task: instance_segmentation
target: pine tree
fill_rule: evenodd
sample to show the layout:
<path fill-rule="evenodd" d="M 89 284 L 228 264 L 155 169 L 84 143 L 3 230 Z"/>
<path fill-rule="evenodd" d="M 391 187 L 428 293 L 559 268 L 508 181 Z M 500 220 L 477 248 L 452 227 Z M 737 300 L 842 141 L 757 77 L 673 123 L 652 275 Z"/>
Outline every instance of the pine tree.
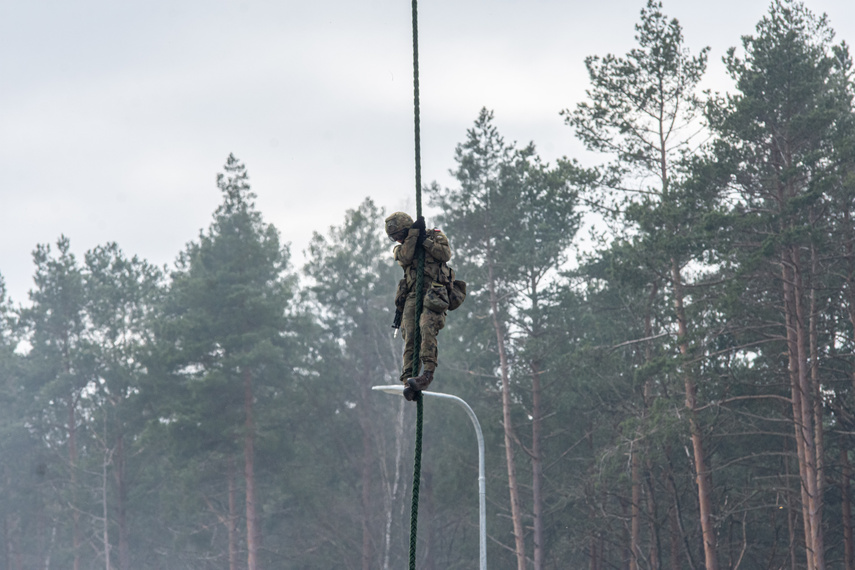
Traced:
<path fill-rule="evenodd" d="M 0 522 L 3 529 L 0 550 L 0 557 L 10 569 L 39 565 L 43 560 L 37 560 L 36 552 L 46 553 L 48 549 L 44 531 L 39 529 L 38 520 L 46 518 L 44 485 L 47 468 L 36 433 L 31 430 L 32 410 L 28 403 L 33 397 L 33 392 L 25 381 L 23 356 L 15 352 L 20 339 L 15 312 L 6 294 L 5 282 L 0 274 L 0 455 L 3 459 L 0 463 Z"/>
<path fill-rule="evenodd" d="M 702 105 L 696 93 L 697 85 L 706 69 L 707 49 L 692 57 L 684 46 L 681 26 L 676 19 L 669 19 L 663 14 L 661 2 L 649 0 L 636 27 L 638 45 L 625 56 L 588 57 L 586 62 L 591 82 L 587 101 L 564 113 L 568 122 L 589 149 L 612 155 L 614 161 L 605 168 L 606 209 L 601 208 L 612 220 L 616 229 L 616 245 L 625 253 L 639 256 L 651 275 L 647 288 L 655 295 L 663 284 L 667 285 L 673 305 L 673 326 L 676 330 L 678 358 L 684 388 L 695 467 L 700 521 L 702 527 L 706 569 L 718 569 L 711 480 L 707 446 L 697 411 L 698 377 L 690 362 L 693 357 L 691 339 L 695 332 L 689 318 L 686 271 L 688 265 L 703 259 L 704 248 L 697 234 L 697 217 L 715 203 L 715 195 L 703 196 L 683 190 L 681 186 L 689 177 L 689 158 L 698 146 Z M 631 570 L 635 570 L 644 556 L 640 546 L 641 500 L 641 463 L 639 458 L 632 457 Z M 643 390 L 645 401 L 649 403 L 656 394 L 651 377 Z M 642 318 L 649 323 L 661 317 L 648 314 Z M 645 337 L 652 337 L 654 331 L 646 326 Z"/>
<path fill-rule="evenodd" d="M 225 458 L 225 475 L 231 489 L 235 485 L 233 465 L 242 451 L 247 554 L 247 569 L 256 570 L 260 563 L 261 530 L 256 471 L 255 448 L 261 427 L 257 423 L 258 409 L 281 401 L 289 374 L 285 365 L 289 327 L 288 314 L 295 287 L 294 275 L 289 271 L 289 251 L 280 245 L 278 231 L 271 225 L 265 224 L 255 206 L 245 167 L 231 154 L 225 164 L 225 174 L 218 174 L 217 185 L 224 196 L 210 227 L 180 255 L 167 298 L 162 333 L 175 350 L 175 371 L 182 383 L 181 401 L 175 402 L 173 416 L 165 420 L 175 435 L 195 433 L 203 441 L 195 440 L 196 451 L 215 452 Z M 231 508 L 226 518 L 230 536 L 228 549 L 230 568 L 237 567 L 237 538 L 233 524 L 238 517 L 234 501 L 230 501 Z M 256 401 L 261 391 L 266 397 Z"/>
<path fill-rule="evenodd" d="M 455 157 L 458 167 L 454 174 L 460 185 L 460 191 L 437 192 L 436 203 L 445 214 L 439 218 L 446 232 L 454 236 L 454 247 L 463 257 L 475 261 L 471 266 L 467 265 L 464 272 L 471 281 L 483 284 L 485 291 L 484 298 L 494 331 L 500 370 L 506 463 L 515 551 L 518 570 L 525 570 L 525 549 L 516 461 L 514 457 L 515 438 L 511 416 L 510 365 L 508 355 L 507 307 L 500 301 L 507 290 L 508 280 L 501 270 L 501 253 L 502 233 L 512 227 L 502 218 L 509 215 L 512 209 L 500 191 L 500 172 L 511 160 L 513 149 L 505 143 L 492 122 L 494 113 L 482 108 L 473 128 L 467 131 L 467 141 L 456 148 Z M 477 297 L 479 292 L 473 291 L 471 297 Z"/>
<path fill-rule="evenodd" d="M 134 452 L 132 446 L 143 425 L 142 408 L 136 400 L 145 379 L 144 357 L 152 338 L 150 326 L 160 299 L 163 276 L 160 270 L 137 257 L 127 258 L 115 242 L 86 251 L 84 276 L 85 308 L 88 324 L 85 335 L 96 390 L 89 397 L 96 402 L 93 423 L 103 427 L 94 431 L 99 434 L 95 439 L 102 452 L 101 463 L 102 479 L 101 483 L 104 556 L 106 565 L 110 567 L 110 550 L 109 527 L 115 524 L 118 533 L 117 550 L 118 569 L 127 570 L 131 568 L 129 507 L 130 486 L 133 479 L 127 465 Z M 107 468 L 113 476 L 115 491 L 109 494 L 114 497 L 115 508 L 108 510 Z M 115 517 L 109 515 L 115 510 Z"/>
<path fill-rule="evenodd" d="M 514 450 L 520 440 L 514 429 L 513 394 L 522 388 L 512 372 L 514 360 L 509 353 L 513 348 L 519 355 L 517 373 L 532 383 L 524 399 L 531 408 L 531 446 L 521 446 L 532 462 L 532 507 L 535 568 L 542 568 L 545 560 L 543 453 L 543 419 L 546 415 L 542 389 L 544 356 L 549 350 L 548 315 L 552 302 L 547 292 L 550 277 L 563 265 L 579 224 L 579 215 L 576 210 L 577 186 L 587 182 L 586 174 L 574 163 L 563 161 L 551 168 L 540 160 L 532 143 L 521 149 L 505 143 L 494 124 L 492 112 L 482 109 L 473 128 L 467 132 L 467 141 L 456 148 L 457 169 L 453 172 L 460 186 L 452 189 L 434 189 L 433 202 L 443 210 L 438 219 L 452 238 L 452 247 L 467 261 L 460 269 L 473 284 L 471 310 L 485 310 L 492 322 L 500 372 L 506 461 L 518 569 L 525 568 L 525 533 L 522 522 L 523 515 Z"/>
<path fill-rule="evenodd" d="M 38 245 L 33 255 L 36 268 L 34 289 L 29 292 L 31 306 L 21 312 L 21 318 L 31 349 L 27 355 L 27 375 L 30 388 L 37 393 L 34 423 L 44 439 L 56 454 L 59 446 L 64 446 L 67 459 L 64 469 L 64 481 L 58 482 L 64 496 L 60 501 L 69 507 L 61 509 L 61 518 L 51 523 L 62 528 L 70 521 L 71 544 L 69 549 L 72 560 L 62 562 L 77 570 L 81 569 L 83 552 L 84 523 L 81 519 L 80 472 L 79 441 L 83 424 L 80 411 L 84 390 L 91 379 L 88 375 L 82 347 L 84 340 L 84 300 L 82 271 L 75 257 L 71 252 L 69 239 L 62 235 L 56 242 L 57 253 L 53 254 L 50 245 Z M 69 515 L 69 521 L 62 515 Z"/>
<path fill-rule="evenodd" d="M 716 159 L 732 166 L 735 191 L 734 228 L 741 233 L 729 251 L 747 276 L 762 280 L 774 295 L 778 309 L 763 316 L 780 326 L 788 368 L 780 373 L 789 378 L 792 420 L 795 434 L 803 528 L 808 570 L 820 570 L 826 567 L 823 515 L 825 466 L 822 391 L 825 381 L 820 375 L 819 329 L 821 295 L 826 289 L 822 267 L 829 230 L 825 189 L 835 174 L 828 157 L 839 156 L 837 126 L 851 115 L 849 88 L 845 76 L 846 47 L 832 45 L 833 34 L 825 17 L 816 17 L 799 1 L 775 1 L 756 29 L 756 35 L 743 37 L 744 59 L 731 48 L 725 62 L 739 92 L 711 108 L 710 118 L 721 141 Z"/>
<path fill-rule="evenodd" d="M 328 356 L 323 376 L 334 376 L 325 380 L 337 387 L 325 400 L 328 406 L 332 403 L 340 412 L 336 422 L 347 430 L 345 421 L 359 425 L 360 441 L 354 451 L 344 451 L 337 457 L 346 459 L 353 471 L 361 474 L 354 492 L 360 492 L 361 516 L 352 526 L 361 528 L 361 540 L 350 543 L 350 552 L 361 550 L 361 568 L 389 568 L 392 551 L 392 532 L 405 527 L 401 522 L 393 528 L 393 520 L 397 521 L 394 505 L 403 500 L 402 464 L 404 405 L 403 398 L 394 409 L 390 400 L 371 391 L 371 386 L 386 383 L 397 376 L 400 366 L 400 342 L 393 342 L 391 324 L 393 317 L 395 283 L 401 278 L 389 252 L 389 242 L 383 232 L 383 213 L 367 198 L 357 209 L 347 210 L 343 225 L 330 227 L 327 235 L 314 234 L 309 249 L 310 258 L 304 269 L 311 282 L 307 288 L 310 303 L 319 317 L 322 332 L 317 342 L 326 348 Z M 339 524 L 342 536 L 347 536 L 343 519 Z M 391 458 L 389 449 L 396 449 Z M 387 433 L 394 437 L 390 443 Z"/>

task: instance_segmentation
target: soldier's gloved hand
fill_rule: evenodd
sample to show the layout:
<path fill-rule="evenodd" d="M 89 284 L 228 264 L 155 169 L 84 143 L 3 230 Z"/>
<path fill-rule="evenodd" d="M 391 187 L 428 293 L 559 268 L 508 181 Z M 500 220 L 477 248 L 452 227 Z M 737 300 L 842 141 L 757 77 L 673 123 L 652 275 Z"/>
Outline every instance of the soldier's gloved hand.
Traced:
<path fill-rule="evenodd" d="M 417 245 L 420 246 L 422 245 L 426 237 L 426 226 L 424 218 L 421 216 L 419 216 L 412 226 L 411 225 L 412 229 L 418 229 L 419 233 L 417 241 Z"/>

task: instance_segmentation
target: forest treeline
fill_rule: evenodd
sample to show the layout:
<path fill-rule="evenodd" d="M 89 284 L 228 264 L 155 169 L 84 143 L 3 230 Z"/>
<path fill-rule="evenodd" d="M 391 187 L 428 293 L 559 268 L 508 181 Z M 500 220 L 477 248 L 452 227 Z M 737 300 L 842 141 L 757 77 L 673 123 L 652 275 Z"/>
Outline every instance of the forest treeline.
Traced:
<path fill-rule="evenodd" d="M 852 474 L 855 413 L 855 124 L 852 62 L 846 43 L 836 41 L 829 22 L 795 0 L 775 0 L 755 28 L 723 61 L 735 87 L 725 94 L 700 91 L 709 53 L 688 50 L 678 22 L 649 0 L 637 24 L 636 46 L 624 55 L 589 56 L 587 98 L 556 117 L 603 162 L 594 168 L 569 158 L 546 164 L 534 146 L 505 142 L 490 110 L 482 109 L 456 150 L 452 187 L 426 186 L 435 224 L 450 237 L 456 274 L 469 283 L 469 295 L 442 332 L 434 389 L 463 397 L 475 409 L 486 434 L 488 565 L 495 569 L 855 569 Z M 415 406 L 370 388 L 396 381 L 402 342 L 392 337 L 393 296 L 400 275 L 382 226 L 387 212 L 368 198 L 311 240 L 305 265 L 295 268 L 288 247 L 256 208 L 245 165 L 230 155 L 216 184 L 223 197 L 208 226 L 179 253 L 173 268 L 157 267 L 109 242 L 76 258 L 66 237 L 36 247 L 29 303 L 15 307 L 0 288 L 0 569 L 383 569 L 403 567 L 407 558 Z M 426 403 L 417 566 L 426 570 L 474 568 L 478 557 L 477 442 L 468 417 L 455 407 L 430 398 Z"/>

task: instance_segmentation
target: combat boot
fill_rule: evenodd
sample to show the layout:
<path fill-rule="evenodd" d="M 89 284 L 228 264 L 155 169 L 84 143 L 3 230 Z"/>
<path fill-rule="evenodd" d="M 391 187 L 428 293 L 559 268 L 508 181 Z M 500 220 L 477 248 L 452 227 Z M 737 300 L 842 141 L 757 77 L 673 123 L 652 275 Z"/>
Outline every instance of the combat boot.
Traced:
<path fill-rule="evenodd" d="M 409 378 L 406 383 L 413 391 L 423 391 L 429 386 L 433 379 L 433 370 L 424 370 L 421 375 L 413 378 Z"/>
<path fill-rule="evenodd" d="M 417 393 L 408 383 L 409 378 L 406 376 L 400 379 L 404 386 L 403 394 L 404 398 L 408 401 L 413 401 L 416 399 Z"/>
<path fill-rule="evenodd" d="M 412 389 L 409 385 L 405 385 L 403 392 L 404 398 L 408 401 L 414 401 L 419 393 Z"/>

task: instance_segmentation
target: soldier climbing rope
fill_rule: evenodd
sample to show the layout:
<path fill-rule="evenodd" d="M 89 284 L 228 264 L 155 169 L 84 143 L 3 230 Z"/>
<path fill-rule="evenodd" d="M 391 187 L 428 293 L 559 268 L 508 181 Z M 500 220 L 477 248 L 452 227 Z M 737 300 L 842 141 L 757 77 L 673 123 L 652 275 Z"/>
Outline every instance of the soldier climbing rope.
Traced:
<path fill-rule="evenodd" d="M 417 533 L 423 426 L 423 396 L 417 391 L 414 398 L 417 405 L 416 430 L 414 452 L 414 466 L 412 496 L 409 558 L 409 570 L 416 570 L 416 555 Z M 417 0 L 412 0 L 412 31 L 413 53 L 414 101 L 415 177 L 416 205 L 417 219 L 422 219 L 421 183 L 420 139 L 419 67 L 418 62 L 418 19 Z M 424 277 L 424 247 L 418 247 L 416 253 L 418 257 L 418 268 L 416 284 L 415 309 L 415 324 L 413 341 L 412 376 L 419 375 L 421 333 L 419 323 L 423 307 Z"/>
<path fill-rule="evenodd" d="M 466 293 L 466 283 L 455 280 L 454 272 L 446 263 L 452 254 L 447 239 L 439 230 L 426 230 L 422 211 L 421 190 L 420 129 L 417 0 L 412 0 L 412 22 L 414 94 L 415 177 L 417 217 L 415 222 L 405 213 L 397 212 L 386 218 L 386 231 L 388 236 L 401 244 L 395 248 L 395 258 L 405 270 L 405 277 L 399 285 L 396 300 L 395 328 L 403 326 L 405 342 L 404 363 L 401 380 L 406 382 L 404 397 L 417 403 L 416 432 L 410 534 L 409 569 L 415 570 L 419 494 L 422 446 L 423 406 L 422 391 L 431 383 L 436 365 L 436 334 L 444 326 L 446 310 L 454 310 L 462 303 Z M 429 269 L 430 285 L 425 294 L 426 265 Z M 422 364 L 424 370 L 419 374 Z"/>

